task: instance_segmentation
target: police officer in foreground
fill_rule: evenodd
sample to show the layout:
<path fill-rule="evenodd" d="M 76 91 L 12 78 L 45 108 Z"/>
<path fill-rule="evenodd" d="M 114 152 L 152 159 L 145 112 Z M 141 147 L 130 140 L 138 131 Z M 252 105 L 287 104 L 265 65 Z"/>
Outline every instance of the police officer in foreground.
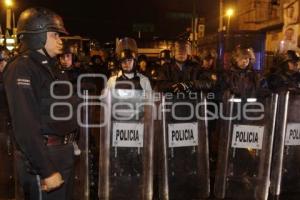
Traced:
<path fill-rule="evenodd" d="M 150 82 L 148 78 L 137 71 L 137 53 L 138 49 L 136 43 L 134 39 L 125 37 L 125 38 L 121 39 L 118 44 L 116 50 L 120 65 L 121 70 L 116 74 L 118 75 L 113 76 L 108 80 L 107 87 L 113 89 L 129 89 L 144 90 L 148 91 L 152 90 Z"/>
<path fill-rule="evenodd" d="M 50 110 L 51 104 L 57 100 L 51 95 L 50 90 L 51 85 L 56 79 L 53 69 L 55 65 L 55 57 L 62 52 L 62 41 L 59 34 L 67 34 L 60 16 L 49 10 L 44 8 L 31 8 L 24 11 L 20 16 L 17 26 L 17 34 L 21 44 L 19 56 L 9 63 L 4 72 L 4 82 L 13 128 L 17 151 L 16 152 L 17 171 L 24 193 L 25 199 L 36 200 L 36 199 L 59 200 L 64 200 L 71 199 L 72 192 L 72 188 L 74 153 L 73 143 L 76 126 L 76 122 L 74 118 L 61 120 L 56 120 L 50 117 Z M 60 111 L 58 115 L 55 114 L 56 117 L 64 117 L 69 114 Z M 58 94 L 55 89 L 54 94 Z"/>

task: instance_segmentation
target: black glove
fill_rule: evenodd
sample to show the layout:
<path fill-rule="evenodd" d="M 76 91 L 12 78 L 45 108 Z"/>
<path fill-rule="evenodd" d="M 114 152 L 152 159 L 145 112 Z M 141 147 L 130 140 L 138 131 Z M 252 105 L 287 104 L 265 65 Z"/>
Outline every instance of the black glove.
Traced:
<path fill-rule="evenodd" d="M 179 83 L 174 84 L 170 87 L 172 87 L 172 91 L 175 93 L 182 92 L 189 92 L 190 90 L 189 86 L 187 86 L 189 85 L 183 82 L 181 82 Z"/>

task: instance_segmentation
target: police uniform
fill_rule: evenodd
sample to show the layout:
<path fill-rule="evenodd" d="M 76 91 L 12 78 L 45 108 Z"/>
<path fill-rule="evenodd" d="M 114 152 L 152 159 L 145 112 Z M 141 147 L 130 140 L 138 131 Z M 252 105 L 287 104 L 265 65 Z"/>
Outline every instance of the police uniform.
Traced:
<path fill-rule="evenodd" d="M 181 83 L 186 84 L 190 84 L 191 79 L 192 81 L 192 76 L 191 71 L 192 73 L 193 68 L 197 67 L 197 64 L 193 62 L 188 60 L 181 64 L 177 63 L 175 60 L 172 62 L 163 64 L 159 73 L 158 82 L 156 86 L 156 90 L 163 92 L 173 92 L 173 87 L 175 84 L 179 84 Z M 182 92 L 190 88 L 185 88 L 183 86 L 180 92 Z"/>
<path fill-rule="evenodd" d="M 72 175 L 74 158 L 74 152 L 72 143 L 74 139 L 74 134 L 76 130 L 76 121 L 72 120 L 64 121 L 57 121 L 50 118 L 50 105 L 56 101 L 50 94 L 50 85 L 55 81 L 55 77 L 51 69 L 51 61 L 48 60 L 47 57 L 37 52 L 28 52 L 17 57 L 5 70 L 4 78 L 10 112 L 12 119 L 13 129 L 18 151 L 17 158 L 18 171 L 22 184 L 32 186 L 29 188 L 24 188 L 25 196 L 30 194 L 41 195 L 39 186 L 40 180 L 49 177 L 55 172 L 59 171 L 62 175 L 65 182 L 62 188 L 52 193 L 47 194 L 51 200 L 51 196 L 56 197 L 61 197 L 61 199 L 67 199 L 63 190 L 71 186 L 68 180 L 72 179 Z M 30 199 L 38 199 L 37 195 L 36 197 Z"/>
<path fill-rule="evenodd" d="M 121 70 L 115 75 L 111 77 L 110 78 L 107 83 L 107 88 L 112 89 L 130 89 L 143 90 L 150 91 L 152 90 L 150 82 L 148 78 L 140 73 L 137 72 L 137 59 L 136 61 L 137 54 L 137 50 L 138 50 L 136 42 L 134 39 L 125 37 L 125 38 L 121 39 L 117 45 L 116 51 L 120 65 Z M 131 71 L 124 72 L 124 71 L 121 66 L 123 61 L 128 60 L 126 59 L 133 60 L 133 63 L 134 61 Z"/>
<path fill-rule="evenodd" d="M 257 93 L 258 74 L 253 70 L 252 64 L 255 58 L 252 48 L 248 49 L 238 47 L 233 53 L 231 66 L 230 70 L 223 74 L 222 81 L 222 90 L 225 91 L 225 90 L 229 91 L 237 97 L 240 98 L 251 98 L 256 97 Z M 240 63 L 237 61 L 240 60 Z"/>
<path fill-rule="evenodd" d="M 256 96 L 257 88 L 257 76 L 255 72 L 250 68 L 245 69 L 241 69 L 236 66 L 233 66 L 229 72 L 225 73 L 224 79 L 223 90 L 229 89 L 230 91 L 238 97 L 245 98 L 254 97 Z"/>
<path fill-rule="evenodd" d="M 278 63 L 275 68 L 266 75 L 260 83 L 261 87 L 265 89 L 268 89 L 272 91 L 277 92 L 281 90 L 294 89 L 299 89 L 300 87 L 300 72 L 295 70 L 290 70 L 289 67 L 289 63 L 295 65 L 300 59 L 297 55 L 295 51 L 288 51 L 286 54 L 277 56 Z"/>
<path fill-rule="evenodd" d="M 4 81 L 11 118 L 16 146 L 16 159 L 17 171 L 24 193 L 25 199 L 35 200 L 37 199 L 58 200 L 64 200 L 71 199 L 72 191 L 74 156 L 74 152 L 73 143 L 77 126 L 77 122 L 74 117 L 76 113 L 71 113 L 70 118 L 62 120 L 58 120 L 50 116 L 51 106 L 55 103 L 68 103 L 76 110 L 77 99 L 71 98 L 60 100 L 51 93 L 51 84 L 57 79 L 53 70 L 56 61 L 34 49 L 44 48 L 46 38 L 34 42 L 35 39 L 45 37 L 47 31 L 53 31 L 60 32 L 61 19 L 51 11 L 41 8 L 37 9 L 28 9 L 22 13 L 18 23 L 18 31 L 26 30 L 23 28 L 34 24 L 33 31 L 37 28 L 45 28 L 36 31 L 38 35 L 31 37 L 32 41 L 29 41 L 31 35 L 26 35 L 28 41 L 24 42 L 21 38 L 21 42 L 26 48 L 22 53 L 9 63 L 4 72 Z M 58 171 L 63 176 L 64 184 L 50 192 L 43 192 L 41 186 L 41 180 L 49 177 Z M 53 115 L 58 118 L 67 117 L 71 111 L 65 106 L 60 106 L 53 109 Z M 60 89 L 61 85 L 57 85 L 53 87 L 53 93 L 57 96 L 66 95 L 65 91 Z M 35 23 L 31 23 L 33 18 Z M 40 20 L 36 21 L 37 17 Z"/>
<path fill-rule="evenodd" d="M 196 67 L 192 70 L 191 74 L 192 90 L 197 91 L 210 92 L 214 92 L 214 90 L 217 84 L 217 74 L 214 70 L 202 68 L 203 67 Z"/>

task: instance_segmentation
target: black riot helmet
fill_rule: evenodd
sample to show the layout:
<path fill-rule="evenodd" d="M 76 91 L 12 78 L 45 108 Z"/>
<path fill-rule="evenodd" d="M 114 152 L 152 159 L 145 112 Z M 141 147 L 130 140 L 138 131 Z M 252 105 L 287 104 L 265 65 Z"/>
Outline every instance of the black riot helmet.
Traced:
<path fill-rule="evenodd" d="M 276 58 L 278 66 L 279 66 L 280 70 L 284 71 L 282 72 L 291 71 L 298 71 L 297 67 L 300 60 L 300 58 L 296 52 L 292 50 L 289 50 L 284 53 L 279 54 Z"/>
<path fill-rule="evenodd" d="M 135 40 L 131 38 L 126 37 L 120 40 L 119 41 L 116 48 L 117 58 L 118 56 L 119 61 L 121 61 L 125 59 L 137 59 L 137 55 L 138 51 L 137 45 Z"/>
<path fill-rule="evenodd" d="M 160 52 L 159 58 L 165 60 L 171 60 L 172 56 L 171 51 L 167 49 L 163 50 Z"/>
<path fill-rule="evenodd" d="M 134 61 L 132 69 L 130 73 L 132 72 L 135 73 L 137 69 L 137 58 L 138 50 L 137 45 L 135 40 L 131 38 L 126 37 L 118 41 L 116 48 L 116 52 L 119 63 L 123 73 L 129 73 L 127 72 L 129 71 L 125 72 L 124 69 L 122 67 L 122 62 L 128 59 L 133 59 Z"/>
<path fill-rule="evenodd" d="M 133 50 L 127 49 L 125 49 L 121 51 L 119 56 L 118 57 L 120 61 L 122 61 L 126 59 L 136 59 L 136 55 L 135 52 L 131 51 Z"/>
<path fill-rule="evenodd" d="M 64 42 L 63 45 L 62 54 L 74 54 L 74 52 L 73 48 L 71 44 L 67 42 Z"/>
<path fill-rule="evenodd" d="M 295 63 L 300 61 L 300 57 L 297 55 L 296 51 L 290 50 L 289 49 L 286 53 L 285 57 L 286 59 L 286 61 L 294 62 Z"/>
<path fill-rule="evenodd" d="M 74 53 L 74 49 L 72 45 L 73 44 L 67 43 L 69 42 L 64 42 L 63 45 L 62 53 L 59 56 L 58 54 L 58 58 L 59 58 L 67 54 L 71 54 L 72 58 L 72 63 L 75 64 L 75 62 L 78 62 L 78 56 Z"/>
<path fill-rule="evenodd" d="M 57 32 L 63 34 L 68 34 L 65 28 L 61 17 L 49 9 L 39 7 L 37 8 L 30 8 L 22 12 L 19 18 L 17 25 L 17 36 L 19 37 L 21 44 L 21 50 L 31 49 L 32 50 L 43 49 L 46 42 L 47 36 L 47 32 Z"/>

